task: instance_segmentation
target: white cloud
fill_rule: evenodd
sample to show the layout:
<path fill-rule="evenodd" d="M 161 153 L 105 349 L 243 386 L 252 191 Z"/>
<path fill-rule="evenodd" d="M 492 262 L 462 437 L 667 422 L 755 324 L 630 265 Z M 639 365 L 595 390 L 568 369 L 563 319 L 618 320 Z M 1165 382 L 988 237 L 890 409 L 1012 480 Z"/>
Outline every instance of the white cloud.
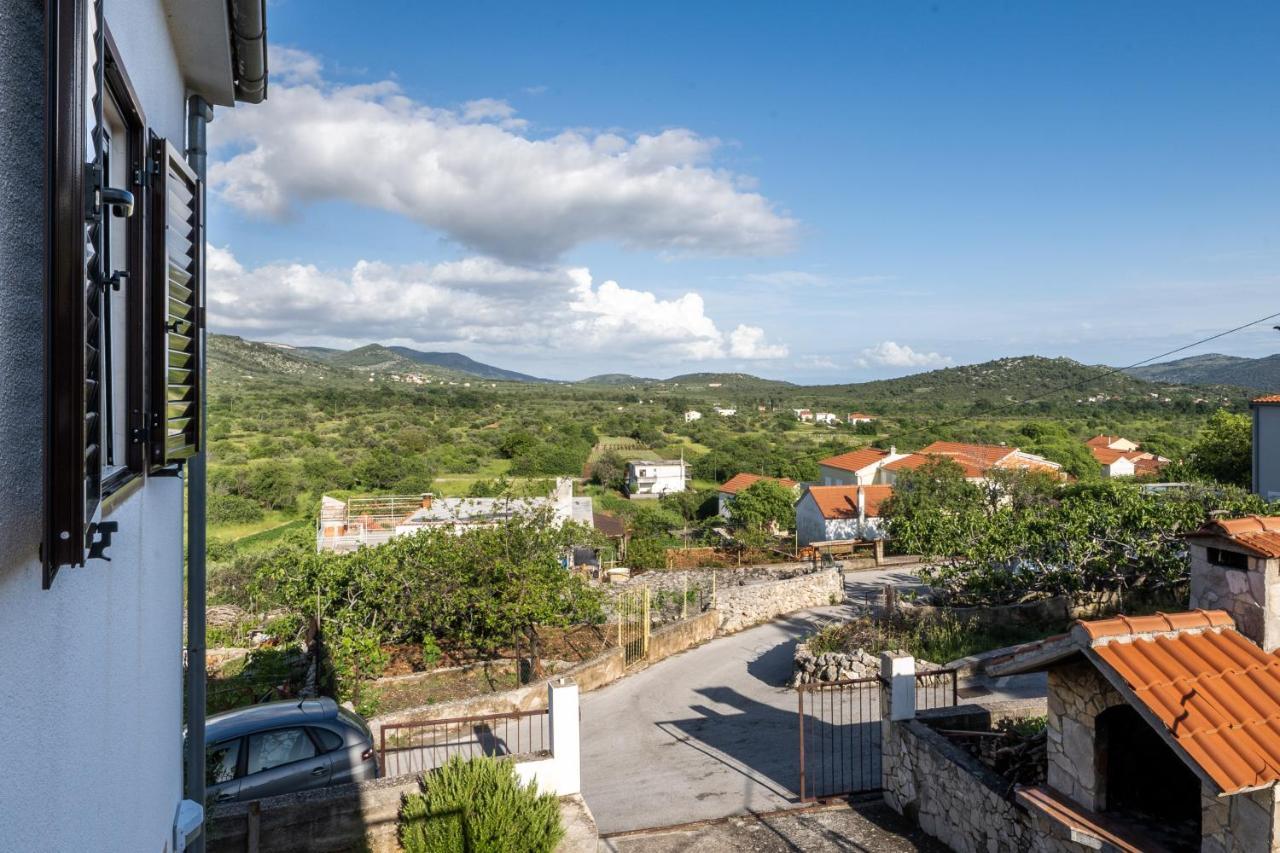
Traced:
<path fill-rule="evenodd" d="M 230 111 L 211 126 L 216 148 L 210 183 L 223 200 L 251 214 L 280 217 L 307 203 L 335 199 L 402 214 L 468 247 L 508 262 L 549 262 L 576 245 L 606 239 L 630 247 L 679 252 L 757 255 L 786 249 L 797 225 L 763 196 L 746 190 L 746 178 L 710 164 L 719 141 L 681 128 L 633 136 L 568 130 L 544 139 L 526 135 L 513 107 L 495 98 L 470 101 L 458 111 L 433 107 L 409 98 L 393 80 L 353 86 L 326 82 L 314 57 L 297 50 L 275 51 L 272 62 L 286 69 L 274 78 L 270 99 L 252 110 Z"/>
<path fill-rule="evenodd" d="M 809 272 L 797 270 L 778 270 L 764 273 L 752 273 L 744 276 L 745 280 L 755 283 L 777 286 L 821 286 L 830 282 L 827 277 Z"/>
<path fill-rule="evenodd" d="M 786 345 L 778 344 L 770 344 L 766 342 L 764 329 L 756 326 L 738 325 L 729 335 L 729 355 L 734 358 L 751 359 L 774 359 L 787 357 L 789 351 Z"/>
<path fill-rule="evenodd" d="M 893 341 L 883 341 L 875 346 L 863 349 L 856 363 L 860 367 L 880 366 L 893 367 L 941 367 L 953 364 L 953 360 L 936 352 L 916 352 L 908 345 L 900 345 Z"/>
<path fill-rule="evenodd" d="M 526 352 L 552 350 L 606 354 L 621 361 L 736 359 L 768 359 L 786 356 L 787 347 L 767 342 L 762 329 L 743 325 L 725 334 L 706 313 L 702 297 L 694 292 L 669 300 L 608 281 L 595 285 L 588 269 L 558 267 L 528 268 L 480 257 L 429 265 L 396 266 L 363 260 L 347 270 L 328 271 L 303 263 L 279 263 L 246 270 L 228 248 L 208 247 L 210 325 L 217 331 L 296 343 L 362 344 L 371 341 L 411 344 L 474 344 Z"/>

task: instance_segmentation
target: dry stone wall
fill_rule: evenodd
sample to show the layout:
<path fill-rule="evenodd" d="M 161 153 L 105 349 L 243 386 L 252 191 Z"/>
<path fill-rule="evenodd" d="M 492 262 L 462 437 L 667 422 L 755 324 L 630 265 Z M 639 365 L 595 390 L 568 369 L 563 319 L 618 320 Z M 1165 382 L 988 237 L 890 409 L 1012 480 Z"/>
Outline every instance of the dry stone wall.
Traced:
<path fill-rule="evenodd" d="M 826 570 L 782 580 L 717 589 L 716 608 L 720 615 L 719 633 L 733 633 L 791 612 L 838 603 L 844 599 L 843 575 L 837 571 Z"/>
<path fill-rule="evenodd" d="M 1080 662 L 1050 669 L 1048 677 L 1047 785 L 1088 809 L 1100 810 L 1104 807 L 1095 760 L 1096 719 L 1104 710 L 1126 702 L 1090 663 Z"/>

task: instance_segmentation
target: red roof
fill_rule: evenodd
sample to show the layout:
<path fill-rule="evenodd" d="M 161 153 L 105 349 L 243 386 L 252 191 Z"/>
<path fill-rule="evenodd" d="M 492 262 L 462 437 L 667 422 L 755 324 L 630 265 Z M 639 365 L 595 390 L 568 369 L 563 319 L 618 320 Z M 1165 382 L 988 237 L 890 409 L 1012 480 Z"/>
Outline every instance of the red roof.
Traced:
<path fill-rule="evenodd" d="M 859 471 L 882 460 L 889 455 L 888 451 L 869 447 L 819 460 L 819 465 L 854 472 Z"/>
<path fill-rule="evenodd" d="M 1268 395 L 1256 398 L 1251 402 L 1255 404 L 1280 404 L 1280 394 L 1276 394 L 1274 395 Z"/>
<path fill-rule="evenodd" d="M 854 412 L 847 415 L 847 419 L 865 419 L 874 420 L 876 417 L 871 415 L 862 413 Z"/>
<path fill-rule="evenodd" d="M 732 495 L 736 494 L 740 491 L 749 487 L 757 482 L 764 480 L 775 482 L 787 488 L 793 488 L 799 485 L 796 481 L 786 478 L 767 477 L 748 473 L 738 473 L 720 486 L 719 492 Z"/>
<path fill-rule="evenodd" d="M 968 458 L 937 454 L 913 453 L 885 465 L 883 469 L 892 471 L 913 470 L 922 466 L 933 459 L 949 459 L 959 465 L 963 469 L 965 477 L 970 478 L 982 477 L 987 469 Z"/>
<path fill-rule="evenodd" d="M 858 518 L 858 491 L 862 491 L 866 502 L 865 513 L 867 517 L 875 518 L 879 517 L 881 504 L 893 494 L 892 486 L 878 485 L 855 486 L 843 485 L 839 486 L 811 486 L 808 490 L 825 519 Z"/>
<path fill-rule="evenodd" d="M 1223 611 L 1199 611 L 1146 617 L 1120 618 L 1078 623 L 1088 637 L 1097 662 L 1120 678 L 1138 701 L 1162 724 L 1158 729 L 1227 794 L 1268 786 L 1280 781 L 1280 656 L 1269 654 L 1234 630 L 1233 620 Z"/>
<path fill-rule="evenodd" d="M 1123 438 L 1120 436 L 1113 436 L 1100 434 L 1086 441 L 1086 445 L 1090 447 L 1098 447 L 1107 448 L 1113 443 Z"/>
<path fill-rule="evenodd" d="M 1268 558 L 1280 558 L 1280 516 L 1261 516 L 1254 515 L 1243 518 L 1235 519 L 1221 519 L 1202 526 L 1192 537 L 1209 537 L 1224 538 L 1256 555 Z"/>
<path fill-rule="evenodd" d="M 1120 459 L 1128 459 L 1133 452 L 1117 451 L 1101 445 L 1090 445 L 1090 450 L 1095 459 L 1102 464 L 1109 465 Z"/>

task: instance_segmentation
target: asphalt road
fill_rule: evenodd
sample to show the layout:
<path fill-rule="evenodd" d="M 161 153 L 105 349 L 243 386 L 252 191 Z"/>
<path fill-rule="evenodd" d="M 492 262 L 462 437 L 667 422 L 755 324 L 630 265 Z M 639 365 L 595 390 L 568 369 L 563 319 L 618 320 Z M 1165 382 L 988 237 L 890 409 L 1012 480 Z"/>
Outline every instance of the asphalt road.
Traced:
<path fill-rule="evenodd" d="M 704 645 L 668 659 L 582 697 L 583 794 L 602 832 L 616 832 L 795 807 L 799 772 L 796 694 L 787 687 L 796 641 L 823 621 L 847 617 L 853 611 L 847 604 L 804 611 Z M 888 583 L 912 586 L 916 579 L 902 569 L 851 574 L 846 590 L 856 602 Z"/>

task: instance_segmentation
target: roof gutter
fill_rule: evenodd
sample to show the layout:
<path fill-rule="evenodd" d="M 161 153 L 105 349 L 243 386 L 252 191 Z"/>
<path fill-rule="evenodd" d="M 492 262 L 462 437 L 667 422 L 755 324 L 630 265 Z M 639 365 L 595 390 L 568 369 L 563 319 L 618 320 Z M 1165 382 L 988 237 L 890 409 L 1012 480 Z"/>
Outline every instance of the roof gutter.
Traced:
<path fill-rule="evenodd" d="M 267 97 L 267 75 L 266 0 L 229 0 L 231 31 L 231 43 L 235 81 L 235 97 L 237 101 L 259 104 Z"/>

